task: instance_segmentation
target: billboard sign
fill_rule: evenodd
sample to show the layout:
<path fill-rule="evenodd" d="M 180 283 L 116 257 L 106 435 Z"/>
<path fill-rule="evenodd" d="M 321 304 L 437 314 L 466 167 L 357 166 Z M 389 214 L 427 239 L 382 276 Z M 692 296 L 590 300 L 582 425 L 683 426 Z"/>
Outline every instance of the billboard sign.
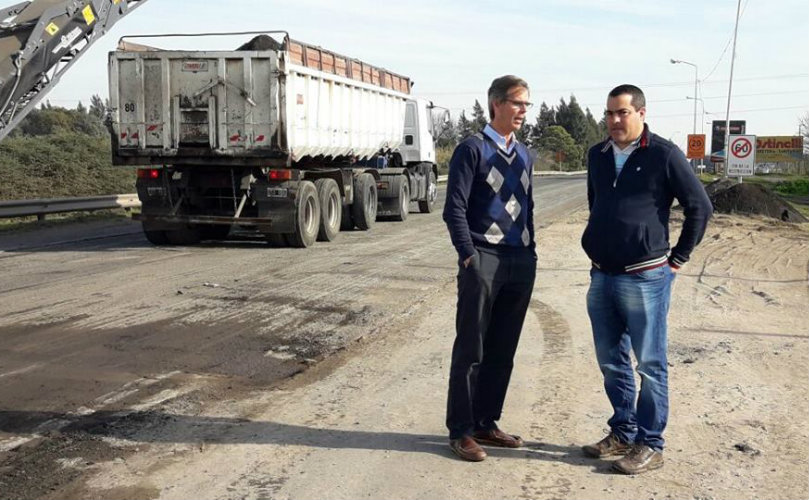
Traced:
<path fill-rule="evenodd" d="M 728 150 L 727 175 L 732 176 L 750 176 L 754 175 L 756 156 L 756 135 L 730 135 L 729 140 L 730 146 Z"/>
<path fill-rule="evenodd" d="M 803 151 L 803 138 L 800 136 L 757 136 L 756 161 L 760 163 L 798 162 L 802 159 Z"/>
<path fill-rule="evenodd" d="M 724 142 L 725 134 L 725 120 L 714 120 L 712 123 L 712 132 L 711 153 L 715 153 L 723 150 L 725 146 Z M 745 134 L 746 130 L 746 121 L 742 120 L 730 120 L 730 134 Z"/>

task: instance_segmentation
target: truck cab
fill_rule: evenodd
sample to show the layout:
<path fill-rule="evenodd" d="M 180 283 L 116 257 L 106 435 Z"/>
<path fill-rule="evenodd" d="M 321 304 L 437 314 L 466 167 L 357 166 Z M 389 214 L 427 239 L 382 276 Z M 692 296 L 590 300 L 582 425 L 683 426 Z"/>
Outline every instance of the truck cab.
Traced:
<path fill-rule="evenodd" d="M 407 101 L 405 112 L 404 138 L 399 150 L 405 164 L 421 162 L 427 162 L 436 163 L 434 143 L 440 126 L 448 120 L 448 110 L 436 106 L 429 100 L 417 98 Z"/>

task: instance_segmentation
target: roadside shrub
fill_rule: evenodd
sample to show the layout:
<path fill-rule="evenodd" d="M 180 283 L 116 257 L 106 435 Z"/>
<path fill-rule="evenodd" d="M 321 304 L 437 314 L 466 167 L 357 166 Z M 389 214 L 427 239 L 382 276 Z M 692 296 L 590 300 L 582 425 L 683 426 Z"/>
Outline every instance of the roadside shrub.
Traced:
<path fill-rule="evenodd" d="M 809 179 L 796 179 L 777 183 L 774 189 L 778 192 L 785 195 L 802 196 L 809 196 Z"/>
<path fill-rule="evenodd" d="M 455 147 L 446 146 L 436 148 L 436 164 L 438 165 L 439 175 L 448 175 L 449 167 L 449 162 Z"/>
<path fill-rule="evenodd" d="M 134 192 L 135 173 L 133 168 L 111 166 L 110 137 L 61 131 L 51 135 L 6 137 L 0 145 L 0 199 L 7 200 L 91 196 Z"/>

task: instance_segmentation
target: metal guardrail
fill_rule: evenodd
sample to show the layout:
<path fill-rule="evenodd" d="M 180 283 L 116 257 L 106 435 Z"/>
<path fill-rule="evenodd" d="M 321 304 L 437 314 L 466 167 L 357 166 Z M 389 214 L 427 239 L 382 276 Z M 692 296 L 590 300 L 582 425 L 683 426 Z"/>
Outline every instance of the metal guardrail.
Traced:
<path fill-rule="evenodd" d="M 136 194 L 121 194 L 117 195 L 96 196 L 79 198 L 37 199 L 27 200 L 0 201 L 0 218 L 20 217 L 36 215 L 41 220 L 48 214 L 78 211 L 89 211 L 103 209 L 123 208 L 128 209 L 142 206 Z"/>

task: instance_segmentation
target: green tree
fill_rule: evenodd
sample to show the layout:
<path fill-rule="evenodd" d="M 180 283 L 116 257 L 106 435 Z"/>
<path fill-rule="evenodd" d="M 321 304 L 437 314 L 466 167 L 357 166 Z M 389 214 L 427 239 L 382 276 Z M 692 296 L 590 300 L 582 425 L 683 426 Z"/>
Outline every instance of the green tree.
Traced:
<path fill-rule="evenodd" d="M 473 107 L 473 124 L 475 132 L 482 131 L 488 123 L 487 115 L 486 112 L 481 105 L 478 100 L 475 100 L 475 103 Z"/>
<path fill-rule="evenodd" d="M 433 122 L 433 130 L 436 131 L 436 135 L 435 140 L 437 148 L 452 148 L 458 143 L 458 134 L 457 125 L 450 119 L 445 122 Z"/>
<path fill-rule="evenodd" d="M 470 120 L 465 117 L 465 113 L 466 112 L 462 111 L 458 121 L 457 128 L 456 126 L 458 140 L 462 140 L 462 139 L 471 135 L 477 132 L 475 128 L 474 122 Z"/>
<path fill-rule="evenodd" d="M 570 134 L 562 127 L 558 125 L 554 125 L 547 128 L 537 145 L 540 152 L 553 158 L 557 165 L 561 164 L 562 170 L 579 170 L 582 166 L 583 148 L 577 144 Z M 561 153 L 561 157 L 556 156 Z"/>
<path fill-rule="evenodd" d="M 560 104 L 556 111 L 556 124 L 563 127 L 572 137 L 576 143 L 582 146 L 586 144 L 588 137 L 588 124 L 585 114 L 579 105 L 575 97 L 571 95 L 569 103 L 565 103 L 564 99 L 560 99 Z"/>
<path fill-rule="evenodd" d="M 602 116 L 602 117 L 598 122 L 598 127 L 601 137 L 606 137 L 608 134 L 608 128 L 606 122 L 606 118 Z"/>
<path fill-rule="evenodd" d="M 85 196 L 134 192 L 135 169 L 127 167 L 115 167 L 111 166 L 110 137 L 100 118 L 81 105 L 74 109 L 55 107 L 46 101 L 39 109 L 33 109 L 0 145 L 0 199 L 23 199 Z"/>
<path fill-rule="evenodd" d="M 556 124 L 556 113 L 554 108 L 550 107 L 544 102 L 542 102 L 537 116 L 535 125 L 531 128 L 532 140 L 532 144 L 538 144 L 539 141 L 548 127 Z"/>
<path fill-rule="evenodd" d="M 94 136 L 107 136 L 108 132 L 102 121 L 94 116 L 87 113 L 78 108 L 73 110 L 53 106 L 45 108 L 32 110 L 13 132 L 11 136 L 43 136 L 61 133 L 69 133 L 74 132 Z"/>
<path fill-rule="evenodd" d="M 529 123 L 525 122 L 515 133 L 515 136 L 518 141 L 530 147 L 533 145 L 533 126 Z"/>
<path fill-rule="evenodd" d="M 108 100 L 104 101 L 100 96 L 96 94 L 91 97 L 90 105 L 88 113 L 103 121 L 106 117 L 108 108 Z"/>
<path fill-rule="evenodd" d="M 603 134 L 598 123 L 595 119 L 589 108 L 586 108 L 585 113 L 587 128 L 586 140 L 584 145 L 584 149 L 587 150 L 594 145 L 602 141 L 606 134 Z"/>

